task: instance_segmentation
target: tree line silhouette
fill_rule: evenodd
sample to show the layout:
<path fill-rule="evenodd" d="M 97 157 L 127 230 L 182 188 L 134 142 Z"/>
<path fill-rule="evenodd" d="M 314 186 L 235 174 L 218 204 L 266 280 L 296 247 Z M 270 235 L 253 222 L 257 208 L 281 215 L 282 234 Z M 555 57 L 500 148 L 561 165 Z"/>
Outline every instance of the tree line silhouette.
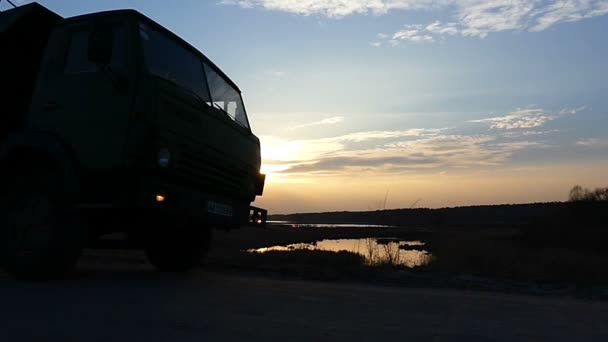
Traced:
<path fill-rule="evenodd" d="M 596 188 L 595 190 L 591 190 L 583 187 L 579 185 L 575 185 L 571 190 L 569 194 L 569 202 L 585 202 L 604 201 L 608 201 L 608 187 L 602 188 Z"/>

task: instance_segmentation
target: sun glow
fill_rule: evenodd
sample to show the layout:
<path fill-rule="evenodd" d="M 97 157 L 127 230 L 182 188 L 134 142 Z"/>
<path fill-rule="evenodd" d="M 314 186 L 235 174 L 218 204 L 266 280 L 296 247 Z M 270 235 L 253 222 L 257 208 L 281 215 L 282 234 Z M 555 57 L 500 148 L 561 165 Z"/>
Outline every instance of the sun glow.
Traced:
<path fill-rule="evenodd" d="M 265 136 L 261 138 L 262 161 L 261 172 L 266 174 L 266 183 L 283 183 L 288 182 L 286 177 L 282 176 L 281 172 L 288 170 L 292 166 L 299 161 L 306 158 L 306 151 L 305 146 L 296 142 L 288 142 L 276 137 Z"/>
<path fill-rule="evenodd" d="M 266 183 L 275 183 L 284 182 L 284 177 L 281 177 L 280 172 L 287 170 L 289 167 L 289 165 L 272 164 L 270 163 L 267 164 L 263 162 L 262 164 L 261 171 L 262 173 L 266 174 Z"/>

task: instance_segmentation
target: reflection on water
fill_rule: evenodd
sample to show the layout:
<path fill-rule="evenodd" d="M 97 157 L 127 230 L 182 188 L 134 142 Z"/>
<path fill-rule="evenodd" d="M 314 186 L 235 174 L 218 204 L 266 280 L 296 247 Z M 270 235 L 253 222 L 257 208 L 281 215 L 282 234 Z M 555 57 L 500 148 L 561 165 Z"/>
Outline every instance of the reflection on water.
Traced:
<path fill-rule="evenodd" d="M 319 224 L 315 223 L 297 223 L 289 221 L 268 221 L 267 224 L 283 225 L 288 226 L 294 228 L 394 228 L 395 226 L 386 225 L 366 224 L 341 224 L 323 223 Z"/>
<path fill-rule="evenodd" d="M 283 251 L 287 252 L 295 250 L 317 250 L 338 252 L 345 251 L 356 253 L 364 256 L 368 264 L 375 265 L 386 263 L 405 266 L 410 268 L 427 265 L 431 260 L 431 254 L 424 250 L 425 244 L 420 241 L 399 241 L 398 239 L 386 238 L 365 238 L 363 239 L 346 239 L 324 240 L 314 243 L 302 243 L 292 244 L 285 246 L 275 246 L 248 250 L 248 252 L 255 253 L 263 253 L 273 251 Z"/>

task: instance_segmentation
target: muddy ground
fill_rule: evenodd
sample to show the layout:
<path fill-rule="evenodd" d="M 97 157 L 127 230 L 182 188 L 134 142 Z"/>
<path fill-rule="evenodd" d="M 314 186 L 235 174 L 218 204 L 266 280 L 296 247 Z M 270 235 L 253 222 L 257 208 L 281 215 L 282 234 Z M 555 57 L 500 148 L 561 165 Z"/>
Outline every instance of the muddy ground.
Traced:
<path fill-rule="evenodd" d="M 560 282 L 516 278 L 539 267 L 513 273 L 520 265 L 504 263 L 505 270 L 511 268 L 511 276 L 502 270 L 478 276 L 499 261 L 511 260 L 527 250 L 513 240 L 513 230 L 495 230 L 467 237 L 463 232 L 452 231 L 453 236 L 433 233 L 427 230 L 393 229 L 330 229 L 271 227 L 267 229 L 246 228 L 228 233 L 217 232 L 213 249 L 206 262 L 194 272 L 180 275 L 158 273 L 146 260 L 143 252 L 130 250 L 87 250 L 75 271 L 65 279 L 42 283 L 21 283 L 0 273 L 0 341 L 172 341 L 263 341 L 283 339 L 293 341 L 363 341 L 387 339 L 433 341 L 608 341 L 608 289 L 599 282 L 579 282 L 572 276 Z M 307 251 L 259 255 L 246 253 L 246 249 L 329 238 L 362 238 L 370 236 L 425 240 L 431 252 L 443 258 L 452 253 L 452 261 L 419 269 L 409 269 L 387 265 L 372 267 L 353 254 Z M 484 263 L 468 260 L 477 253 L 487 253 Z M 604 259 L 586 254 L 596 260 L 587 264 L 598 265 Z"/>
<path fill-rule="evenodd" d="M 218 272 L 200 269 L 188 275 L 165 274 L 157 272 L 145 263 L 138 265 L 113 255 L 105 258 L 103 263 L 86 258 L 69 278 L 59 281 L 35 284 L 17 282 L 0 274 L 0 340 L 9 342 L 50 341 L 88 341 L 97 342 L 136 341 L 155 342 L 208 341 L 375 341 L 379 340 L 422 341 L 608 341 L 608 306 L 606 302 L 566 298 L 527 296 L 463 290 L 421 289 L 390 286 L 302 280 L 277 276 L 246 274 L 242 272 Z"/>

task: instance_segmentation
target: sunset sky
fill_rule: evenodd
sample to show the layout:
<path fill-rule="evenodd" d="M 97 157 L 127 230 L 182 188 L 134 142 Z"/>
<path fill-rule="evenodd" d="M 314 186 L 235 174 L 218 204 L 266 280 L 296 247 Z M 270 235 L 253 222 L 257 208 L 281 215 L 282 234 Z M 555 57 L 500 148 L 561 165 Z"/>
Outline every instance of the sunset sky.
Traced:
<path fill-rule="evenodd" d="M 565 200 L 570 188 L 577 183 L 587 187 L 608 186 L 608 1 L 588 0 L 555 1 L 491 0 L 337 0 L 89 1 L 44 0 L 39 2 L 65 16 L 110 9 L 134 8 L 172 30 L 210 57 L 241 87 L 253 129 L 262 141 L 263 169 L 268 175 L 265 195 L 257 203 L 274 213 L 395 208 L 418 206 L 427 207 Z"/>

